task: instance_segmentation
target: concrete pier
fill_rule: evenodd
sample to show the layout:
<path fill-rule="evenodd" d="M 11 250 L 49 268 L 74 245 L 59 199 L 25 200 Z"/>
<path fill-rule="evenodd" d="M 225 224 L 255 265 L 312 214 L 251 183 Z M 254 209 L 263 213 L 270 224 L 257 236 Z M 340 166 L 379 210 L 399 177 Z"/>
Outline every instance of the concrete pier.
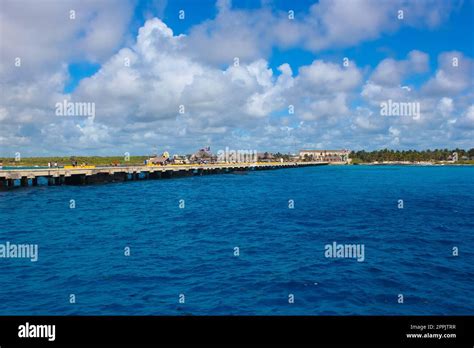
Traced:
<path fill-rule="evenodd" d="M 73 168 L 58 168 L 18 169 L 0 170 L 0 189 L 9 189 L 14 187 L 15 180 L 19 181 L 19 186 L 26 187 L 30 185 L 31 178 L 31 186 L 38 186 L 39 178 L 44 178 L 48 186 L 65 185 L 82 185 L 100 183 L 122 182 L 132 180 L 139 180 L 166 179 L 181 177 L 231 173 L 244 171 L 277 169 L 327 165 L 327 162 L 260 162 L 258 163 L 231 163 L 179 165 L 153 166 L 128 166 L 83 168 L 79 167 Z M 144 178 L 139 178 L 142 172 Z"/>

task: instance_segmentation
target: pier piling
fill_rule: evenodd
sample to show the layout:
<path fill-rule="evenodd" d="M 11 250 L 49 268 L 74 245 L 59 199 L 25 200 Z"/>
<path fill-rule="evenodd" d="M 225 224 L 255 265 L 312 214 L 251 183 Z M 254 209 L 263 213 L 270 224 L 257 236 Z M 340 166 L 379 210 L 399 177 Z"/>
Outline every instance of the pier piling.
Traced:
<path fill-rule="evenodd" d="M 21 177 L 20 181 L 20 185 L 23 187 L 27 187 L 28 185 L 28 178 L 26 176 L 22 176 L 24 177 Z"/>

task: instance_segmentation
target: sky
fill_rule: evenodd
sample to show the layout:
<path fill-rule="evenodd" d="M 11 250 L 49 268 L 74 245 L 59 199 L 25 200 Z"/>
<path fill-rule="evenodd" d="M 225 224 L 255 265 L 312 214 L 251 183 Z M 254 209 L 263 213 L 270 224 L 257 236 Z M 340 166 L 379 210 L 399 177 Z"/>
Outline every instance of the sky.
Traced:
<path fill-rule="evenodd" d="M 317 1 L 251 0 L 148 0 L 82 0 L 0 0 L 0 156 L 13 157 L 18 151 L 22 156 L 151 154 L 157 152 L 190 153 L 209 145 L 214 153 L 223 149 L 294 153 L 301 149 L 395 149 L 474 148 L 474 0 L 323 0 Z M 71 113 L 66 112 L 58 105 L 72 106 Z M 88 104 L 89 110 L 76 107 Z"/>

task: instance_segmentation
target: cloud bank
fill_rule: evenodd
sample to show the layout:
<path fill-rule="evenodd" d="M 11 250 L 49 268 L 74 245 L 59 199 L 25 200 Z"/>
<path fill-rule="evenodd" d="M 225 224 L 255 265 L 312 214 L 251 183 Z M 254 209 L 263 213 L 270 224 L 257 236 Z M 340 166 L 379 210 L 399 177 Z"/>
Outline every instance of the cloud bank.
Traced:
<path fill-rule="evenodd" d="M 32 155 L 149 153 L 155 148 L 187 153 L 206 144 L 217 149 L 225 147 L 280 151 L 296 151 L 300 148 L 323 147 L 357 149 L 387 147 L 407 148 L 446 147 L 448 143 L 461 147 L 471 147 L 474 136 L 473 95 L 473 60 L 460 51 L 443 52 L 437 56 L 414 49 L 401 59 L 385 58 L 373 68 L 357 62 L 357 57 L 349 60 L 319 58 L 317 53 L 329 48 L 354 46 L 366 40 L 374 40 L 387 33 L 394 33 L 403 26 L 433 28 L 444 22 L 455 5 L 446 2 L 378 1 L 322 1 L 310 7 L 306 13 L 295 13 L 295 19 L 289 19 L 287 11 L 264 7 L 257 9 L 233 9 L 229 2 L 219 0 L 217 17 L 191 27 L 188 34 L 175 34 L 163 20 L 151 17 L 139 29 L 136 38 L 129 38 L 127 31 L 133 4 L 125 1 L 77 2 L 67 1 L 24 10 L 26 3 L 5 1 L 2 10 L 2 44 L 0 114 L 0 155 L 9 155 L 17 151 Z M 309 65 L 293 66 L 290 61 L 272 68 L 270 62 L 274 47 L 280 48 L 301 47 L 316 55 Z M 64 88 L 69 78 L 68 64 L 78 60 L 100 63 L 100 69 L 92 76 L 83 78 L 72 93 L 65 93 Z M 384 117 L 380 115 L 380 103 L 388 100 L 420 103 L 421 119 L 405 117 Z M 54 104 L 63 101 L 95 103 L 96 117 L 57 117 Z M 404 9 L 405 21 L 396 19 L 398 9 Z M 430 72 L 430 61 L 436 61 L 436 71 Z M 15 57 L 21 57 L 21 67 L 15 66 Z M 71 21 L 70 10 L 75 9 L 76 19 Z"/>

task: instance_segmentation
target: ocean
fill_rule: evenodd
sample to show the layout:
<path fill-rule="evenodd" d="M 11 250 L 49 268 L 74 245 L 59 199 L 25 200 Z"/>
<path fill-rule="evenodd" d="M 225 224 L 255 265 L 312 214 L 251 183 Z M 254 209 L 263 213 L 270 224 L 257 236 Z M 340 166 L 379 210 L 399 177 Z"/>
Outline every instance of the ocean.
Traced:
<path fill-rule="evenodd" d="M 321 166 L 249 172 L 245 175 L 230 174 L 83 186 L 40 186 L 0 192 L 0 245 L 25 244 L 37 246 L 37 259 L 0 257 L 0 315 L 471 315 L 474 311 L 474 167 L 450 166 L 439 167 L 393 166 Z M 358 246 L 358 258 L 346 249 L 339 254 L 327 250 L 338 245 Z"/>

